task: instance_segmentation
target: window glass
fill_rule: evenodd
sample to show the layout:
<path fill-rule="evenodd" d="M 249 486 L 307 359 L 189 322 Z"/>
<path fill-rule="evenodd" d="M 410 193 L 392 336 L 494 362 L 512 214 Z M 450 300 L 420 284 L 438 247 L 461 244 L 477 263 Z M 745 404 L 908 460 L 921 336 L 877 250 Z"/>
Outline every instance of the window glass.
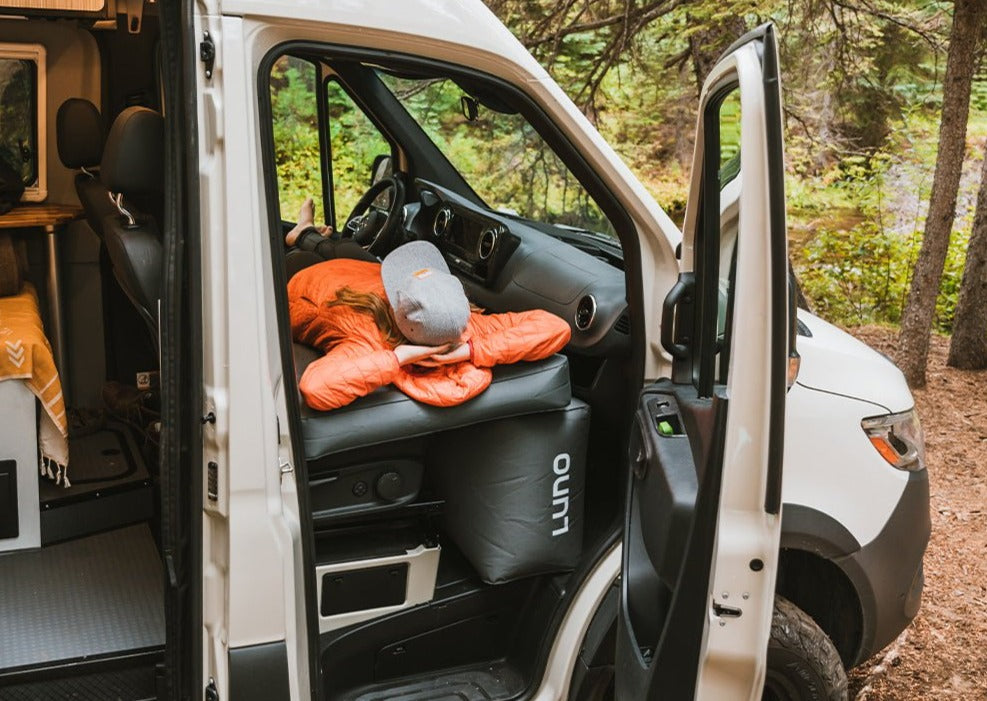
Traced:
<path fill-rule="evenodd" d="M 611 240 L 610 245 L 618 245 L 614 229 L 601 210 L 561 160 L 526 119 L 504 104 L 495 109 L 470 99 L 466 91 L 450 79 L 418 79 L 400 78 L 379 71 L 379 76 L 478 195 L 490 208 L 531 220 L 607 235 Z"/>
<path fill-rule="evenodd" d="M 374 166 L 378 156 L 391 156 L 391 148 L 377 128 L 335 80 L 328 80 L 326 87 L 332 170 L 332 184 L 336 226 L 341 228 L 359 199 L 372 183 Z"/>
<path fill-rule="evenodd" d="M 717 113 L 717 125 L 719 153 L 717 162 L 718 194 L 719 205 L 718 240 L 719 256 L 717 289 L 718 296 L 716 329 L 717 333 L 716 346 L 718 350 L 716 373 L 716 382 L 726 384 L 728 376 L 733 308 L 734 302 L 741 184 L 740 169 L 741 114 L 739 90 L 734 89 L 720 102 Z"/>
<path fill-rule="evenodd" d="M 38 145 L 37 75 L 38 71 L 36 62 L 29 59 L 0 58 L 0 157 L 21 176 L 25 186 L 35 185 L 38 179 L 39 150 Z"/>
<path fill-rule="evenodd" d="M 315 223 L 325 220 L 320 205 L 323 193 L 319 134 L 316 66 L 308 61 L 290 56 L 283 56 L 274 63 L 270 77 L 273 135 L 281 218 L 286 221 L 296 221 L 300 205 L 310 195 L 315 203 Z"/>

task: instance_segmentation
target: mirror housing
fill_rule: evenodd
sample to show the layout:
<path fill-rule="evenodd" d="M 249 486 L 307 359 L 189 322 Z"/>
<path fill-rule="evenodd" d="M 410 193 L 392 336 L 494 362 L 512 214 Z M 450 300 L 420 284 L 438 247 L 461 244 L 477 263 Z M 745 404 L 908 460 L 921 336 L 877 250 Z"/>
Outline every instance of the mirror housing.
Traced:
<path fill-rule="evenodd" d="M 393 174 L 392 162 L 392 158 L 390 154 L 378 154 L 374 159 L 370 171 L 370 185 L 372 186 Z"/>

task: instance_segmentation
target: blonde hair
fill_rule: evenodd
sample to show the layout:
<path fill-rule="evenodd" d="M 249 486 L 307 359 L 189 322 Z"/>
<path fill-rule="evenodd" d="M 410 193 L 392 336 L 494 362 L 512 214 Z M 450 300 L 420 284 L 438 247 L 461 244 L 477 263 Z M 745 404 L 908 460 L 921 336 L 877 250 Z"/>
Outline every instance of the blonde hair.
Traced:
<path fill-rule="evenodd" d="M 381 333 L 383 341 L 393 348 L 403 344 L 412 343 L 400 332 L 391 307 L 388 301 L 375 293 L 367 292 L 359 292 L 347 286 L 339 289 L 334 299 L 326 303 L 326 307 L 347 306 L 358 312 L 370 316 Z M 482 308 L 470 302 L 470 311 L 482 313 Z"/>
<path fill-rule="evenodd" d="M 334 299 L 326 303 L 326 307 L 346 306 L 371 317 L 380 331 L 383 339 L 392 348 L 409 342 L 399 330 L 390 305 L 387 300 L 376 294 L 367 292 L 359 292 L 347 286 L 339 289 Z"/>

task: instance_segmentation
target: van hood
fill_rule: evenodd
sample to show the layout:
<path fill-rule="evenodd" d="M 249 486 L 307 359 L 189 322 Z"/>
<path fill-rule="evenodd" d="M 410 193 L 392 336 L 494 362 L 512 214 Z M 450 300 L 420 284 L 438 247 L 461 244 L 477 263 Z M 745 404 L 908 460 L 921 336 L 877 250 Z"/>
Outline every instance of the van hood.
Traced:
<path fill-rule="evenodd" d="M 888 358 L 840 329 L 799 308 L 797 317 L 812 335 L 807 336 L 800 332 L 797 339 L 797 348 L 802 360 L 797 382 L 807 388 L 845 396 L 879 405 L 891 413 L 905 411 L 914 407 L 914 401 L 901 372 Z"/>

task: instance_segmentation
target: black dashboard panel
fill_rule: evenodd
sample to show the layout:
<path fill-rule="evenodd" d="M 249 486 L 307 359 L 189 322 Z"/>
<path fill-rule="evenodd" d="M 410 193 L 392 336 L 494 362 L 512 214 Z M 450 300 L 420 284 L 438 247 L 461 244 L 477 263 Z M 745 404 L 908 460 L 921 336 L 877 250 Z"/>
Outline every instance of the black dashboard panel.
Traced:
<path fill-rule="evenodd" d="M 570 347 L 588 355 L 608 355 L 627 346 L 630 338 L 623 271 L 598 257 L 544 232 L 546 226 L 540 223 L 537 228 L 519 219 L 483 208 L 438 185 L 420 179 L 415 181 L 421 204 L 406 221 L 406 228 L 413 237 L 433 242 L 443 253 L 451 268 L 463 281 L 469 296 L 476 304 L 495 312 L 541 308 L 552 312 L 568 321 L 573 331 Z"/>

